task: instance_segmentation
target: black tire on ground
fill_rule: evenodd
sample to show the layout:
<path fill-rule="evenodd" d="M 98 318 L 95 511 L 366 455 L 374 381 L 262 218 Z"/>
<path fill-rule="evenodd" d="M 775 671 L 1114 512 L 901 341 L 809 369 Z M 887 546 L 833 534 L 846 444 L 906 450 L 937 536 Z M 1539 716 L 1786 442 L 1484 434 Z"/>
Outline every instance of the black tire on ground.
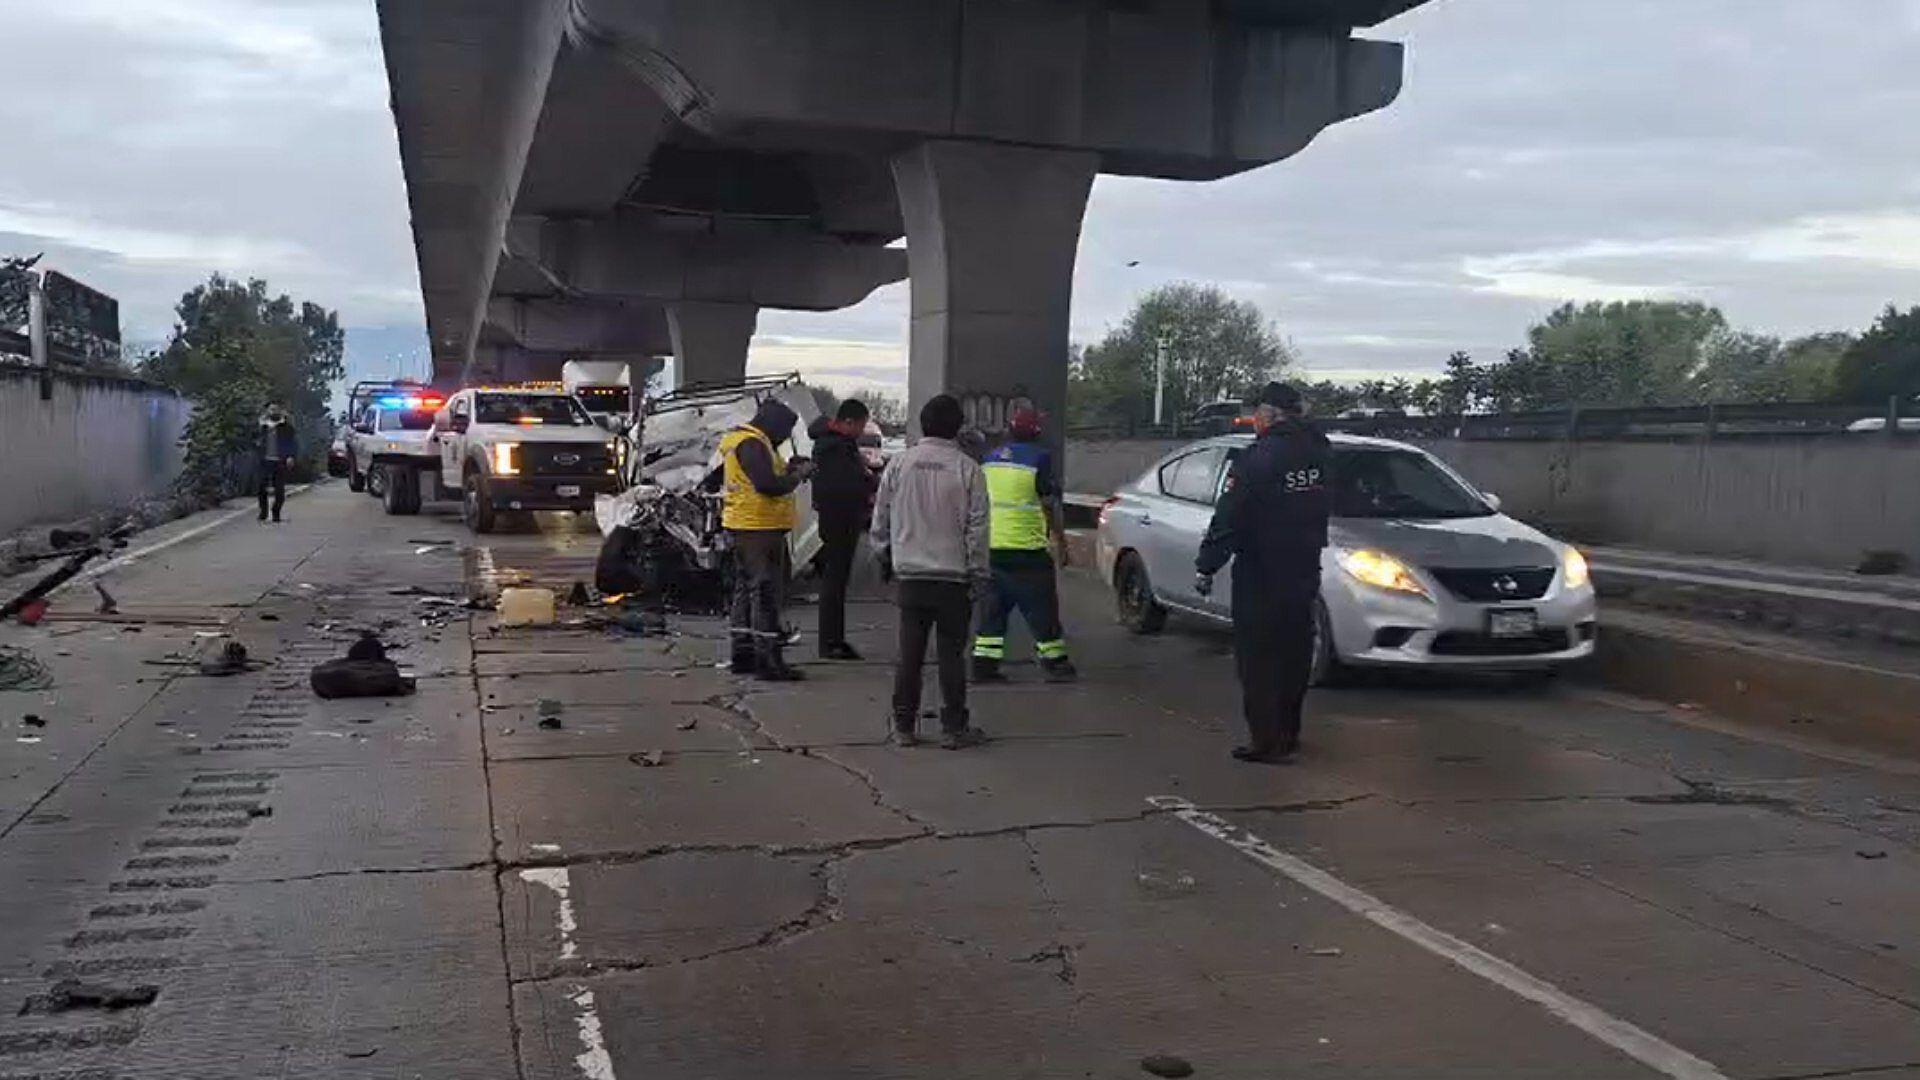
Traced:
<path fill-rule="evenodd" d="M 353 460 L 350 456 L 347 464 L 348 474 L 347 478 L 349 490 L 356 493 L 362 492 L 366 489 L 367 481 L 367 475 L 356 468 Z"/>
<path fill-rule="evenodd" d="M 396 516 L 416 514 L 420 508 L 419 488 L 417 475 L 411 466 L 390 464 L 383 467 L 383 486 L 382 501 L 387 514 Z"/>
<path fill-rule="evenodd" d="M 1130 551 L 1122 554 L 1116 566 L 1114 580 L 1117 613 L 1120 623 L 1135 634 L 1149 635 L 1158 633 L 1165 627 L 1168 612 L 1155 598 L 1145 565 L 1136 553 Z"/>
<path fill-rule="evenodd" d="M 1333 638 L 1329 615 L 1324 600 L 1316 599 L 1314 608 L 1315 628 L 1309 685 L 1317 687 L 1335 687 L 1351 681 L 1352 669 L 1340 661 Z"/>
<path fill-rule="evenodd" d="M 376 463 L 370 466 L 365 476 L 365 492 L 376 499 L 382 499 L 387 481 L 386 466 Z"/>
<path fill-rule="evenodd" d="M 485 477 L 477 471 L 468 473 L 463 482 L 463 519 L 473 533 L 482 535 L 494 532 L 497 526 L 497 517 Z"/>

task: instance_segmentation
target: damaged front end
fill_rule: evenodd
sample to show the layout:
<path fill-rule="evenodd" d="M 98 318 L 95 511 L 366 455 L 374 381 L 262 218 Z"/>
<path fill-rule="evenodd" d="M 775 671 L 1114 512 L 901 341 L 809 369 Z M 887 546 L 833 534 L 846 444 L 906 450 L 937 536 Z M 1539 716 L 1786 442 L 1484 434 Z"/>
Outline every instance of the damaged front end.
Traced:
<path fill-rule="evenodd" d="M 791 443 L 781 448 L 789 457 L 810 455 L 811 443 L 806 427 L 820 412 L 811 392 L 793 375 L 750 379 L 739 383 L 695 386 L 649 400 L 639 423 L 621 439 L 620 455 L 624 491 L 596 499 L 596 519 L 605 538 L 596 570 L 596 587 L 604 594 L 636 594 L 650 605 L 714 611 L 726 603 L 729 542 L 721 523 L 721 499 L 716 481 L 719 442 L 727 433 L 749 422 L 764 400 L 776 397 L 800 416 Z M 789 537 L 790 564 L 797 573 L 810 567 L 822 544 L 806 487 L 797 492 L 798 520 Z"/>

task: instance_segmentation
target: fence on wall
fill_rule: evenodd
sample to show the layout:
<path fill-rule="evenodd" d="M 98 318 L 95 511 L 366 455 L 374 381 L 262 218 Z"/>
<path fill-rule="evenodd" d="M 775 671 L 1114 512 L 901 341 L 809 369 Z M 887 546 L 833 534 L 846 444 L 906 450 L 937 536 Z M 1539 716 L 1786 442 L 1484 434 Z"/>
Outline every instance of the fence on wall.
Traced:
<path fill-rule="evenodd" d="M 1920 437 L 1920 409 L 1895 398 L 1880 406 L 1820 403 L 1766 404 L 1715 404 L 1677 407 L 1579 408 L 1526 412 L 1448 416 L 1413 416 L 1389 412 L 1361 417 L 1317 418 L 1326 430 L 1387 438 L 1489 440 L 1733 438 L 1763 436 L 1883 434 L 1892 437 Z M 1078 439 L 1161 439 L 1196 438 L 1236 431 L 1235 421 L 1217 419 L 1204 424 L 1070 426 L 1068 436 Z"/>

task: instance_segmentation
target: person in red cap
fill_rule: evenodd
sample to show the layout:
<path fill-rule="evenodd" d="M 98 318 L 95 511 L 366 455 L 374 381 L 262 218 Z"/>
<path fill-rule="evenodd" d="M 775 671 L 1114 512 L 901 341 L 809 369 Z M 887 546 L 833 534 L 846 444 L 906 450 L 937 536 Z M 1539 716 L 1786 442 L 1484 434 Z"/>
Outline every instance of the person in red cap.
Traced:
<path fill-rule="evenodd" d="M 1006 652 L 1006 634 L 1011 614 L 1018 608 L 1033 635 L 1040 664 L 1049 681 L 1071 681 L 1078 676 L 1068 654 L 1059 612 L 1055 564 L 1066 565 L 1067 553 L 1059 506 L 1059 485 L 1052 453 L 1041 441 L 1044 417 L 1031 407 L 1018 407 L 1009 418 L 1010 442 L 988 453 L 983 462 L 991 508 L 990 535 L 991 590 L 984 599 L 974 643 L 973 675 L 976 682 L 1003 681 L 1002 665 Z"/>

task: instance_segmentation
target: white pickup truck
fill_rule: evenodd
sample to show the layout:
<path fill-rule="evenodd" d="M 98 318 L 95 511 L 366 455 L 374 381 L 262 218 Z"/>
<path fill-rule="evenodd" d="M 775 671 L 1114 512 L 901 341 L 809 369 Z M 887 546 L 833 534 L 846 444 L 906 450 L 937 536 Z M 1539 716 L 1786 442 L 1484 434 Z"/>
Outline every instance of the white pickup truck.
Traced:
<path fill-rule="evenodd" d="M 347 467 L 350 490 L 364 490 L 382 500 L 388 514 L 409 514 L 419 510 L 419 474 L 438 470 L 438 448 L 432 444 L 434 415 L 443 400 L 437 397 L 395 396 L 369 402 L 354 420 L 346 442 Z M 394 476 L 402 476 L 408 481 L 397 484 L 390 482 Z"/>
<path fill-rule="evenodd" d="M 571 394 L 558 387 L 484 387 L 462 390 L 452 395 L 433 419 L 432 445 L 437 452 L 430 477 L 425 466 L 415 469 L 416 493 L 461 499 L 465 521 L 473 532 L 483 534 L 495 530 L 500 512 L 549 510 L 592 511 L 596 496 L 615 493 L 621 487 L 616 466 L 616 443 Z"/>

